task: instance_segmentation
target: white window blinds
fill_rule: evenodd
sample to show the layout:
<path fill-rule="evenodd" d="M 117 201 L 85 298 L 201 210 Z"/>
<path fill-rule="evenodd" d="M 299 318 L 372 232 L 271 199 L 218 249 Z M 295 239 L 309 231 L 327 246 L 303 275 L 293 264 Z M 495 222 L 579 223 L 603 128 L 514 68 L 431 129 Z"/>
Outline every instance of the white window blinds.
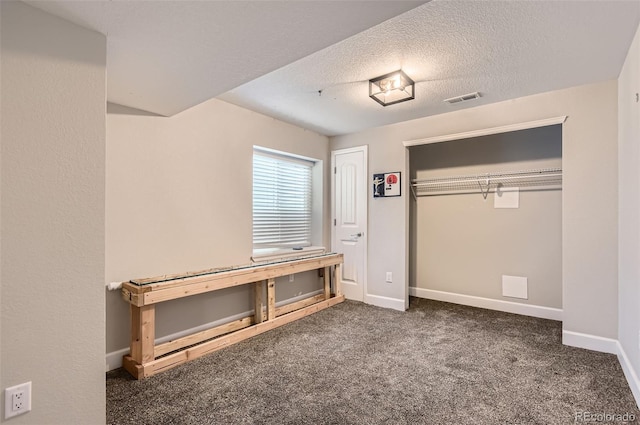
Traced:
<path fill-rule="evenodd" d="M 312 188 L 312 172 L 313 162 L 254 150 L 253 159 L 253 243 L 254 249 L 283 247 L 304 246 L 311 246 L 311 231 L 312 217 L 311 204 Z"/>

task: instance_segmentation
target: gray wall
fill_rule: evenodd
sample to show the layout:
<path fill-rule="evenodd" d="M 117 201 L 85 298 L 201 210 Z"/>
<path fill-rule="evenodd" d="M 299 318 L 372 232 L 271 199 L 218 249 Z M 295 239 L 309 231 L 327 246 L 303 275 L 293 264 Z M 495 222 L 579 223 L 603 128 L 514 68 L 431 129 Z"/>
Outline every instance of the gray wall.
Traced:
<path fill-rule="evenodd" d="M 32 381 L 32 411 L 10 419 L 11 424 L 99 424 L 105 422 L 104 333 L 105 171 L 106 38 L 102 35 L 82 28 L 19 2 L 2 1 L 1 5 L 1 144 L 2 159 L 0 184 L 1 200 L 1 317 L 2 329 L 0 345 L 2 388 Z"/>
<path fill-rule="evenodd" d="M 252 255 L 252 166 L 253 144 L 322 160 L 324 168 L 323 188 L 328 188 L 329 166 L 328 138 L 222 101 L 213 99 L 171 117 L 160 117 L 116 105 L 110 105 L 107 120 L 106 194 L 106 281 L 111 282 L 249 263 Z M 160 304 L 157 308 L 157 338 L 162 337 L 247 312 L 253 308 L 251 293 L 247 287 L 238 287 Z M 110 367 L 118 367 L 122 353 L 129 350 L 129 308 L 117 291 L 107 291 L 107 354 Z M 293 284 L 284 278 L 278 280 L 276 286 L 276 302 L 322 288 L 316 272 L 297 275 Z M 328 190 L 320 189 L 318 195 L 322 199 L 324 212 L 320 240 L 314 243 L 330 247 Z"/>
<path fill-rule="evenodd" d="M 401 142 L 545 119 L 560 116 L 569 116 L 563 126 L 563 192 L 562 219 L 563 323 L 565 335 L 584 334 L 617 339 L 618 331 L 618 206 L 617 99 L 617 80 L 603 82 L 529 96 L 367 130 L 360 133 L 331 138 L 331 150 L 362 145 L 369 145 L 369 172 L 402 171 L 405 177 L 408 172 L 407 150 Z M 408 295 L 409 200 L 406 195 L 401 198 L 388 199 L 369 203 L 369 251 L 368 291 L 404 302 Z M 391 271 L 396 278 L 393 284 L 384 284 L 384 271 Z"/>
<path fill-rule="evenodd" d="M 478 189 L 474 194 L 423 196 L 411 201 L 411 250 L 410 285 L 419 288 L 557 308 L 562 308 L 561 191 L 521 191 L 519 209 L 494 209 L 494 193 L 489 193 L 485 200 Z M 562 127 L 557 125 L 527 130 L 419 146 L 410 148 L 410 177 L 421 179 L 556 167 L 561 167 Z M 523 276 L 528 278 L 528 300 L 502 297 L 501 275 Z"/>

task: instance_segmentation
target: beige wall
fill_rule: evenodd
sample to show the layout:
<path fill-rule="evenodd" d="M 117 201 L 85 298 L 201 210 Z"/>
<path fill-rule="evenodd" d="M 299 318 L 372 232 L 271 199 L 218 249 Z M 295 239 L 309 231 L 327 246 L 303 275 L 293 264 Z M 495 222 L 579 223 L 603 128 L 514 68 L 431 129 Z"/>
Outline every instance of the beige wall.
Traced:
<path fill-rule="evenodd" d="M 524 187 L 520 194 L 520 204 L 518 209 L 494 209 L 495 193 L 489 193 L 485 199 L 479 189 L 470 194 L 423 196 L 411 200 L 410 252 L 411 256 L 410 286 L 419 288 L 554 308 L 562 308 L 562 241 L 561 212 L 562 194 L 560 190 L 544 191 Z M 561 167 L 562 126 L 557 125 L 545 127 L 434 144 L 429 144 L 410 148 L 410 173 L 412 178 L 422 179 L 557 167 Z M 528 277 L 528 299 L 503 297 L 502 293 L 502 274 Z"/>
<path fill-rule="evenodd" d="M 10 419 L 11 424 L 97 424 L 105 422 L 104 327 L 105 136 L 105 84 L 106 40 L 104 36 L 82 28 L 21 3 L 2 1 L 1 6 L 1 110 L 2 170 L 0 190 L 2 199 L 1 226 L 1 289 L 2 293 L 1 376 L 2 388 L 32 380 L 32 412 Z"/>
<path fill-rule="evenodd" d="M 635 371 L 636 379 L 635 385 L 636 399 L 640 400 L 640 348 L 640 200 L 640 103 L 636 97 L 640 90 L 640 28 L 636 34 L 619 79 L 618 93 L 619 153 L 619 297 L 619 341 L 631 365 Z"/>
<path fill-rule="evenodd" d="M 110 105 L 107 118 L 106 273 L 107 282 L 249 263 L 252 251 L 252 146 L 257 145 L 323 160 L 325 181 L 329 177 L 328 141 L 326 137 L 276 120 L 218 100 L 210 100 L 170 118 L 149 115 L 116 105 Z M 245 287 L 160 304 L 157 309 L 157 337 L 161 337 L 252 310 L 251 295 Z M 107 292 L 107 353 L 128 348 L 129 322 L 127 304 L 121 300 L 118 292 Z M 277 283 L 277 301 L 320 289 L 320 282 L 314 272 L 295 277 L 293 285 L 281 278 Z M 329 201 L 323 193 L 325 216 L 320 243 L 329 246 Z"/>
<path fill-rule="evenodd" d="M 567 120 L 563 126 L 563 168 L 564 174 L 562 216 L 562 248 L 564 330 L 610 338 L 617 338 L 618 295 L 617 288 L 617 157 L 617 81 L 604 82 L 535 95 L 377 128 L 355 134 L 331 138 L 331 150 L 360 145 L 369 145 L 369 173 L 400 170 L 407 176 L 408 166 L 403 141 L 456 133 L 567 115 Z M 369 256 L 368 291 L 402 300 L 407 297 L 408 277 L 408 196 L 369 203 Z M 392 271 L 398 278 L 394 284 L 384 284 L 384 270 Z M 388 256 L 387 251 L 397 255 Z"/>

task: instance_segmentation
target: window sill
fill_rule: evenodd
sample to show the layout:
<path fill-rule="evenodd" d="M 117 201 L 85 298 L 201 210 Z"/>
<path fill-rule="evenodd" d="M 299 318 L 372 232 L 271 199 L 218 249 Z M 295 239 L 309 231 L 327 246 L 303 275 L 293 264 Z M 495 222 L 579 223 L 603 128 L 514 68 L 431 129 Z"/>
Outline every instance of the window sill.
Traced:
<path fill-rule="evenodd" d="M 255 263 L 260 263 L 294 258 L 304 256 L 325 254 L 326 250 L 323 246 L 309 246 L 299 250 L 294 250 L 291 248 L 259 249 L 255 250 L 251 259 Z"/>

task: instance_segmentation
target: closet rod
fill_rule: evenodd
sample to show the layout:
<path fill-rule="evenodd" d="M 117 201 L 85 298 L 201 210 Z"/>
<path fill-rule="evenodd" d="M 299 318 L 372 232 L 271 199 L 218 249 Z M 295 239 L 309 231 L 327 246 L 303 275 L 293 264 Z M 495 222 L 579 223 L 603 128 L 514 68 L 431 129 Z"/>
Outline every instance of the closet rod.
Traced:
<path fill-rule="evenodd" d="M 550 186 L 554 187 L 561 186 L 562 182 L 562 168 L 549 168 L 545 169 L 505 172 L 499 172 L 471 175 L 446 177 L 442 178 L 420 179 L 415 179 L 411 181 L 411 187 L 414 197 L 423 196 L 429 196 L 460 193 L 464 192 L 467 193 L 471 190 L 480 190 L 485 199 L 491 189 L 495 189 L 500 185 L 506 187 L 535 186 Z"/>

